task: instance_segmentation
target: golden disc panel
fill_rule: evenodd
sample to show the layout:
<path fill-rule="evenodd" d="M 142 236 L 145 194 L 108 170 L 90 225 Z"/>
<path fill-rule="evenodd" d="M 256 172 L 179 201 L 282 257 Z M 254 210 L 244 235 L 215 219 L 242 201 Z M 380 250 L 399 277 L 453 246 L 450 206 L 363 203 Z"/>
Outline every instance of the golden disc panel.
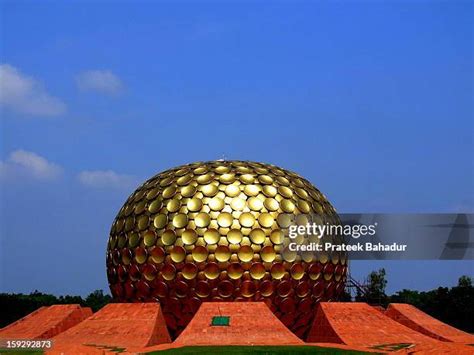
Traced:
<path fill-rule="evenodd" d="M 150 247 L 154 245 L 156 240 L 156 233 L 153 231 L 149 230 L 144 233 L 143 238 L 145 246 Z"/>
<path fill-rule="evenodd" d="M 273 216 L 269 213 L 261 213 L 258 218 L 258 220 L 259 224 L 263 227 L 270 228 L 273 224 L 274 220 Z"/>
<path fill-rule="evenodd" d="M 191 245 L 195 243 L 198 238 L 198 235 L 195 230 L 191 229 L 188 229 L 182 232 L 181 238 L 184 244 L 189 245 Z"/>
<path fill-rule="evenodd" d="M 239 230 L 241 229 L 231 229 L 227 234 L 227 239 L 229 242 L 229 243 L 237 245 L 242 241 L 243 236 L 241 231 Z"/>
<path fill-rule="evenodd" d="M 166 209 L 170 212 L 175 212 L 179 210 L 181 206 L 180 201 L 177 199 L 173 199 L 169 200 L 166 206 Z"/>
<path fill-rule="evenodd" d="M 230 250 L 227 246 L 223 245 L 221 245 L 217 247 L 215 251 L 215 257 L 217 261 L 221 262 L 225 262 L 229 260 L 231 256 L 231 254 Z"/>
<path fill-rule="evenodd" d="M 255 197 L 251 197 L 247 202 L 249 208 L 253 211 L 260 211 L 263 207 L 263 203 L 259 198 Z"/>
<path fill-rule="evenodd" d="M 241 226 L 250 228 L 251 227 L 253 226 L 255 222 L 255 218 L 254 215 L 248 212 L 247 212 L 240 214 L 239 221 Z"/>
<path fill-rule="evenodd" d="M 219 232 L 215 229 L 208 229 L 204 234 L 204 239 L 207 244 L 215 244 L 220 240 L 220 236 Z"/>
<path fill-rule="evenodd" d="M 198 198 L 191 198 L 187 203 L 187 207 L 190 212 L 194 212 L 199 211 L 202 207 L 202 200 Z"/>
<path fill-rule="evenodd" d="M 217 218 L 217 223 L 218 223 L 220 227 L 229 227 L 231 226 L 233 221 L 233 217 L 230 213 L 226 212 L 222 212 L 224 213 L 220 213 Z"/>
<path fill-rule="evenodd" d="M 186 226 L 188 222 L 188 218 L 186 214 L 182 213 L 178 214 L 173 217 L 173 226 L 176 228 L 182 228 Z"/>
<path fill-rule="evenodd" d="M 196 192 L 196 187 L 193 185 L 188 185 L 181 188 L 181 195 L 186 198 L 189 197 L 193 196 Z"/>
<path fill-rule="evenodd" d="M 216 279 L 219 275 L 219 268 L 217 264 L 211 262 L 206 265 L 204 271 L 205 276 L 209 279 L 212 280 Z"/>
<path fill-rule="evenodd" d="M 160 229 L 165 227 L 167 223 L 168 219 L 167 215 L 163 214 L 158 214 L 154 219 L 154 226 L 156 229 Z"/>
<path fill-rule="evenodd" d="M 250 271 L 250 274 L 253 279 L 259 280 L 263 278 L 265 274 L 265 268 L 263 264 L 259 263 L 253 263 L 249 271 Z"/>
<path fill-rule="evenodd" d="M 206 213 L 200 213 L 195 217 L 194 221 L 196 226 L 200 228 L 203 228 L 208 226 L 211 221 L 211 220 L 210 216 Z"/>
<path fill-rule="evenodd" d="M 224 200 L 220 198 L 216 197 L 213 197 L 209 202 L 209 206 L 211 210 L 215 211 L 219 211 L 223 209 L 225 205 Z"/>
<path fill-rule="evenodd" d="M 272 211 L 277 211 L 279 207 L 279 205 L 278 201 L 273 198 L 266 198 L 264 201 L 264 205 L 267 210 Z"/>
<path fill-rule="evenodd" d="M 208 249 L 202 246 L 196 246 L 192 251 L 192 258 L 197 262 L 205 262 L 208 256 Z"/>
<path fill-rule="evenodd" d="M 225 194 L 230 197 L 235 197 L 239 195 L 241 191 L 240 192 L 240 188 L 236 185 L 228 185 L 225 189 Z"/>
<path fill-rule="evenodd" d="M 164 246 L 165 245 L 173 245 L 176 239 L 176 235 L 174 231 L 172 230 L 167 230 L 162 233 L 161 240 Z"/>
<path fill-rule="evenodd" d="M 263 194 L 268 197 L 272 197 L 276 196 L 276 195 L 278 191 L 276 187 L 275 186 L 267 185 L 263 187 Z"/>
<path fill-rule="evenodd" d="M 238 252 L 238 258 L 243 262 L 248 262 L 252 260 L 254 255 L 253 249 L 249 246 L 244 246 L 246 245 L 242 246 L 241 246 Z"/>
<path fill-rule="evenodd" d="M 262 249 L 260 252 L 261 257 L 264 262 L 272 262 L 275 260 L 276 256 L 275 250 L 274 250 L 273 246 L 268 245 L 263 248 Z"/>
<path fill-rule="evenodd" d="M 160 199 L 156 199 L 149 205 L 148 210 L 151 213 L 156 213 L 161 209 L 162 205 L 162 200 Z"/>
<path fill-rule="evenodd" d="M 251 231 L 249 237 L 250 235 L 250 240 L 255 244 L 262 244 L 265 240 L 266 236 L 264 231 L 262 229 L 258 228 Z"/>
<path fill-rule="evenodd" d="M 230 278 L 235 280 L 238 279 L 243 275 L 243 270 L 244 272 L 242 265 L 239 263 L 234 263 L 230 264 L 227 270 L 228 275 Z"/>

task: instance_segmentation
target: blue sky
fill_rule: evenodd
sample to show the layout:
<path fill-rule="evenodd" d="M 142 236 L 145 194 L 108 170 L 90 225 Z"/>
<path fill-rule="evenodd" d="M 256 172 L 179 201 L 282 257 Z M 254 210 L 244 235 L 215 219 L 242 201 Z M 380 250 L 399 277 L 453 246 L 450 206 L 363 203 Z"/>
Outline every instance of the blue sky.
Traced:
<path fill-rule="evenodd" d="M 0 290 L 25 293 L 36 289 L 57 294 L 70 293 L 85 294 L 97 288 L 107 289 L 105 270 L 105 245 L 110 225 L 118 209 L 137 184 L 159 171 L 191 161 L 225 158 L 269 162 L 300 173 L 322 190 L 339 212 L 474 212 L 474 200 L 473 3 L 468 1 L 318 2 L 134 2 L 59 2 L 0 1 L 1 102 L 1 221 Z M 399 262 L 375 263 L 353 262 L 352 273 L 359 279 L 378 266 L 387 266 L 390 292 L 406 287 L 422 289 L 455 284 L 460 274 L 474 274 L 473 262 Z"/>

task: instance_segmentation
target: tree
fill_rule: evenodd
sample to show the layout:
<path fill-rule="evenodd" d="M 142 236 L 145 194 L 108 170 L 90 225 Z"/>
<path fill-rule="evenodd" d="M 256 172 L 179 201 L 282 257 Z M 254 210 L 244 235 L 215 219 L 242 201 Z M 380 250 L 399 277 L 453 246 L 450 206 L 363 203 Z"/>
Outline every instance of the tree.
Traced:
<path fill-rule="evenodd" d="M 89 306 L 95 312 L 111 301 L 111 296 L 103 293 L 103 290 L 97 290 L 88 295 L 85 300 L 80 296 L 71 296 L 69 295 L 56 297 L 56 296 L 49 294 L 45 294 L 36 290 L 29 294 L 16 294 L 0 293 L 0 328 L 1 328 L 27 315 L 42 306 L 48 306 L 56 304 L 79 304 L 82 306 Z"/>
<path fill-rule="evenodd" d="M 89 307 L 95 312 L 100 309 L 107 304 L 111 302 L 111 296 L 106 294 L 104 296 L 103 290 L 95 290 L 85 298 L 85 305 Z"/>
<path fill-rule="evenodd" d="M 385 293 L 387 283 L 386 276 L 386 272 L 384 268 L 382 268 L 377 271 L 373 271 L 369 274 L 368 279 L 367 298 L 369 303 L 373 303 L 386 306 L 387 304 L 387 296 Z"/>
<path fill-rule="evenodd" d="M 471 277 L 470 277 L 466 275 L 462 275 L 458 280 L 458 287 L 472 287 L 472 281 Z"/>
<path fill-rule="evenodd" d="M 414 305 L 418 305 L 421 303 L 421 299 L 420 292 L 412 290 L 404 289 L 402 291 L 398 291 L 395 295 L 390 296 L 390 301 L 394 303 L 406 303 Z"/>
<path fill-rule="evenodd" d="M 341 302 L 350 302 L 352 301 L 352 297 L 350 293 L 345 288 L 344 290 L 341 295 L 340 295 L 338 300 Z"/>

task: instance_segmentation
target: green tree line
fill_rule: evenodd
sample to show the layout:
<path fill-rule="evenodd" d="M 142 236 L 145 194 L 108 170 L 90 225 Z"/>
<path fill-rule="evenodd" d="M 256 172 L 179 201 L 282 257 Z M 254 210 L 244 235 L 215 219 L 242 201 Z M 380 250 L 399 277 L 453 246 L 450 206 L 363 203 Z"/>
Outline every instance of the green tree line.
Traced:
<path fill-rule="evenodd" d="M 29 294 L 0 293 L 0 328 L 5 326 L 23 317 L 37 309 L 43 306 L 48 306 L 56 304 L 79 304 L 82 306 L 89 307 L 95 312 L 113 300 L 110 295 L 106 294 L 101 290 L 96 290 L 88 295 L 85 299 L 80 296 L 72 296 L 68 295 L 59 297 L 49 294 L 45 294 L 38 291 L 35 291 Z"/>

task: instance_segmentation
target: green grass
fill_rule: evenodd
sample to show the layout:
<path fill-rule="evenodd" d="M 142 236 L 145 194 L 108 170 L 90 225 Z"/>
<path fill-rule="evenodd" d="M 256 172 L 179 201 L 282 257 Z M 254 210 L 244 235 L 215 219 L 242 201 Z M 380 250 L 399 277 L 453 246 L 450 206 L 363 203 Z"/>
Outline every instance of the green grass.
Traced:
<path fill-rule="evenodd" d="M 386 351 L 397 351 L 397 350 L 410 348 L 414 346 L 414 344 L 408 343 L 397 343 L 393 344 L 382 344 L 374 346 L 371 348 L 374 349 Z"/>
<path fill-rule="evenodd" d="M 22 354 L 26 355 L 35 354 L 42 354 L 44 353 L 43 350 L 37 349 L 12 349 L 0 348 L 0 354 L 8 354 L 12 353 L 17 354 Z"/>
<path fill-rule="evenodd" d="M 193 347 L 184 347 L 159 351 L 151 352 L 147 354 L 166 355 L 183 355 L 200 354 L 235 355 L 246 354 L 271 355 L 275 354 L 279 355 L 306 354 L 338 354 L 351 355 L 368 354 L 366 353 L 357 351 L 334 348 L 330 348 L 314 346 L 197 346 Z"/>
<path fill-rule="evenodd" d="M 89 344 L 83 344 L 86 346 L 94 347 L 101 350 L 105 350 L 114 352 L 121 353 L 125 351 L 126 349 L 121 347 L 105 345 Z"/>

